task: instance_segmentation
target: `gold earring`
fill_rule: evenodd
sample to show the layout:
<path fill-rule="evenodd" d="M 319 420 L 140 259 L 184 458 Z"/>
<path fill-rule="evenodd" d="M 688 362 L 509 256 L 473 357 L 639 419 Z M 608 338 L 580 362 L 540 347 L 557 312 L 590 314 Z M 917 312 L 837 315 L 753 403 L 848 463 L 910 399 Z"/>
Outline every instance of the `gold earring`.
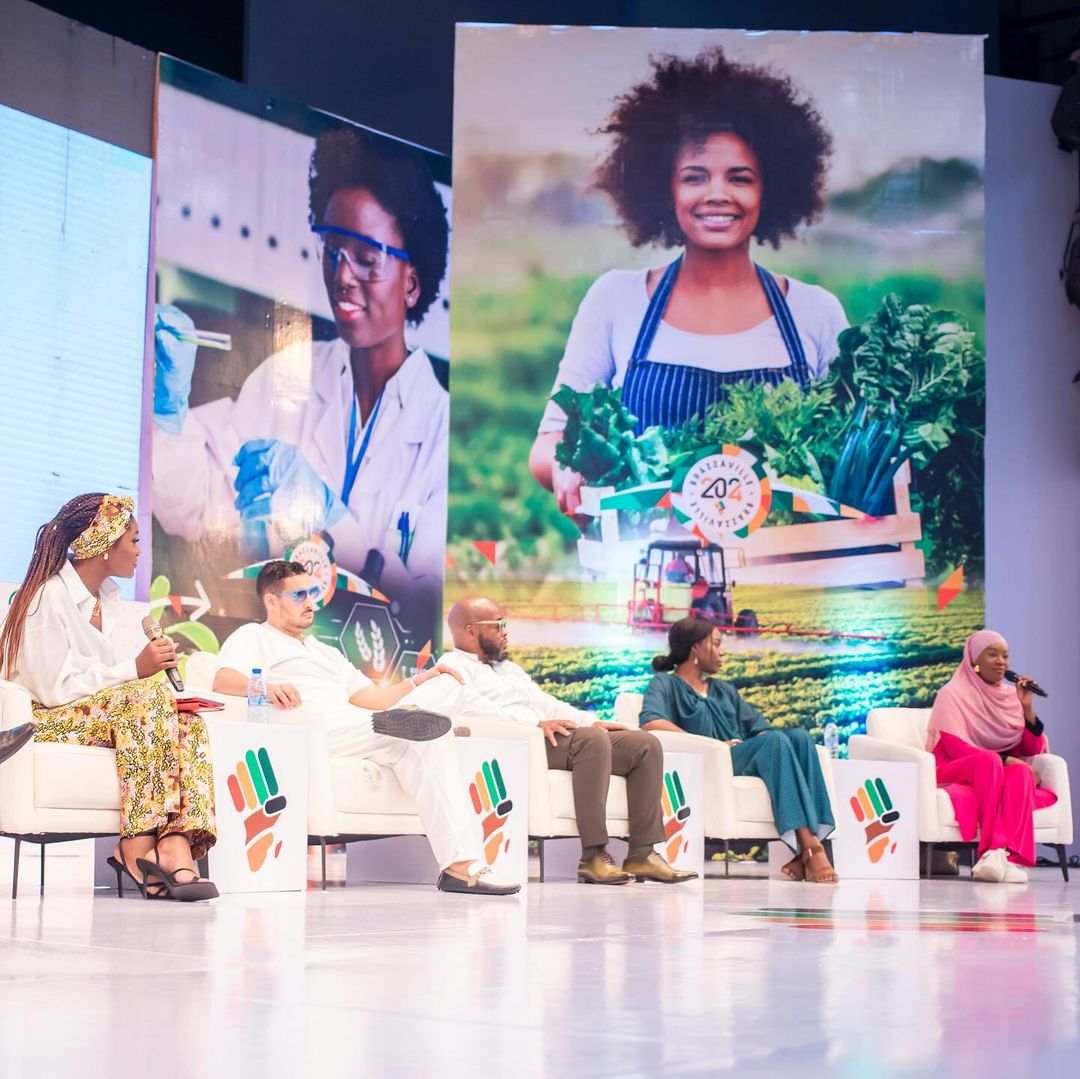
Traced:
<path fill-rule="evenodd" d="M 976 673 L 980 673 L 981 667 L 980 669 L 980 664 L 976 663 L 973 668 Z"/>
<path fill-rule="evenodd" d="M 108 561 L 109 557 L 109 553 L 105 552 L 103 557 L 106 562 Z"/>
<path fill-rule="evenodd" d="M 699 661 L 697 656 L 693 656 L 693 662 L 695 666 L 699 666 Z"/>

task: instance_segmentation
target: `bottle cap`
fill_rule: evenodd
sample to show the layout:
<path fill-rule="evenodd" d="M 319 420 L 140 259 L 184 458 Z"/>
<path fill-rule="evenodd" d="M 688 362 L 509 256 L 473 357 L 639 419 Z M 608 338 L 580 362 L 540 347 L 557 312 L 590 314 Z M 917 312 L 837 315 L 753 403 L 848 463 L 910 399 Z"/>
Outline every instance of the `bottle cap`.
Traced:
<path fill-rule="evenodd" d="M 253 667 L 252 672 L 253 675 L 259 674 L 263 673 L 261 668 L 254 668 Z"/>

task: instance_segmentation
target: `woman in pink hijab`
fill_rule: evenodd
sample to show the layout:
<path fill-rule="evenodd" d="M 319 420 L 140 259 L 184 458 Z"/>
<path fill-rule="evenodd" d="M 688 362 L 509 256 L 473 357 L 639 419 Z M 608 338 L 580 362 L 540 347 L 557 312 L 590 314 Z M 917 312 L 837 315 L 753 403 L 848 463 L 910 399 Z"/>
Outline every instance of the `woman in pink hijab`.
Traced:
<path fill-rule="evenodd" d="M 927 749 L 935 755 L 938 783 L 950 794 L 963 840 L 969 843 L 979 831 L 979 858 L 973 872 L 977 880 L 1023 884 L 1028 878 L 1019 866 L 1033 866 L 1035 855 L 1033 811 L 1057 800 L 1053 792 L 1036 787 L 1033 769 L 1022 759 L 1048 751 L 1042 723 L 1035 714 L 1028 679 L 1021 676 L 1014 689 L 1003 682 L 1009 658 L 1007 641 L 999 634 L 989 629 L 974 633 L 965 643 L 964 656 L 953 677 L 936 695 L 928 727 Z"/>

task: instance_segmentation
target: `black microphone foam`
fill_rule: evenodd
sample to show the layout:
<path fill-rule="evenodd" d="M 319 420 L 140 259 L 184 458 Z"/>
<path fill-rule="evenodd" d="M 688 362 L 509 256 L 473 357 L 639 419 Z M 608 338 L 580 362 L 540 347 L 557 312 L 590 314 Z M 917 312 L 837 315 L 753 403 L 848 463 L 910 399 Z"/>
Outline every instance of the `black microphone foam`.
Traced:
<path fill-rule="evenodd" d="M 1044 698 L 1048 698 L 1048 693 L 1034 681 L 1028 680 L 1025 687 L 1035 695 Z M 1005 672 L 1004 678 L 1011 683 L 1016 683 L 1020 680 L 1020 676 L 1014 671 L 1010 669 Z"/>

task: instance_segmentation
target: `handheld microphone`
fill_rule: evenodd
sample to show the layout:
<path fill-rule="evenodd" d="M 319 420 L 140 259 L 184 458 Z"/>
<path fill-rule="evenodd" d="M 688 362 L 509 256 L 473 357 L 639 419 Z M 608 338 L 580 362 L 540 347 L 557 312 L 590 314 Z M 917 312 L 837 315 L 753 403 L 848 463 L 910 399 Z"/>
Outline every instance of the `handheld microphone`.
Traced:
<path fill-rule="evenodd" d="M 1026 684 L 1026 688 L 1035 695 L 1044 698 L 1048 698 L 1048 694 L 1043 688 L 1033 681 L 1029 680 Z M 1006 670 L 1004 675 L 1005 679 L 1011 683 L 1016 683 L 1020 680 L 1020 676 L 1013 670 Z"/>
<path fill-rule="evenodd" d="M 147 638 L 152 641 L 163 637 L 164 635 L 160 625 L 151 614 L 142 619 L 142 628 Z M 165 668 L 166 674 L 175 692 L 179 694 L 184 692 L 184 684 L 176 666 Z"/>

